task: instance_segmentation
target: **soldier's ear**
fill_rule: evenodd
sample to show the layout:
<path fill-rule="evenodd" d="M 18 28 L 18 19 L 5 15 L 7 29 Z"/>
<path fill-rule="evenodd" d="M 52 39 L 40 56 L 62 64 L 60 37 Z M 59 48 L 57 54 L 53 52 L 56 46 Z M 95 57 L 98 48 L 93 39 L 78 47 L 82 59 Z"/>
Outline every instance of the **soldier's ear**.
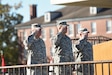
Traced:
<path fill-rule="evenodd" d="M 83 34 L 81 33 L 79 35 L 81 38 Z"/>
<path fill-rule="evenodd" d="M 59 29 L 63 28 L 61 27 L 63 26 L 59 26 Z"/>
<path fill-rule="evenodd" d="M 62 26 L 58 25 L 57 26 L 58 32 L 60 30 Z"/>
<path fill-rule="evenodd" d="M 80 33 L 79 35 L 81 36 L 83 34 Z"/>

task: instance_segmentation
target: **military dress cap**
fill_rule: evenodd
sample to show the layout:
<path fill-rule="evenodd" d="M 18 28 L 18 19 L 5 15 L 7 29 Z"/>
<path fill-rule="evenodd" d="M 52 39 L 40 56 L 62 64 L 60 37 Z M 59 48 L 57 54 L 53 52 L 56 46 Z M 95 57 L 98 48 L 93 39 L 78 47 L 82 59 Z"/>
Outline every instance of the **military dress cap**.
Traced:
<path fill-rule="evenodd" d="M 88 28 L 81 28 L 79 31 L 79 33 L 88 33 L 90 32 L 86 29 Z"/>
<path fill-rule="evenodd" d="M 62 21 L 64 22 L 60 22 L 59 25 L 61 25 L 70 26 L 66 23 L 68 22 Z"/>
<path fill-rule="evenodd" d="M 36 23 L 35 23 L 31 25 L 33 29 L 34 28 L 42 28 L 40 24 Z"/>

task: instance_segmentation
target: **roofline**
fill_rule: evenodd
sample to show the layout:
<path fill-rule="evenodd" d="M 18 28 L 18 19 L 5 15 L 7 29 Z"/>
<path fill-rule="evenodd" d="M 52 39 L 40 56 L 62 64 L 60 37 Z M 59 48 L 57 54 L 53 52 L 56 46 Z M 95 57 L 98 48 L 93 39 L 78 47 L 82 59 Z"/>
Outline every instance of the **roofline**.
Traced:
<path fill-rule="evenodd" d="M 61 5 L 72 6 L 93 6 L 96 7 L 94 6 L 98 7 L 111 8 L 112 8 L 111 0 L 63 0 L 65 1 L 57 0 L 51 0 L 51 4 L 57 5 Z"/>
<path fill-rule="evenodd" d="M 81 21 L 92 20 L 101 19 L 108 18 L 112 18 L 112 15 L 105 15 L 103 16 L 97 16 L 87 17 L 85 18 L 86 17 L 82 18 L 68 19 L 62 20 L 57 20 L 57 22 L 61 21 L 65 21 L 69 22 L 74 21 Z"/>
<path fill-rule="evenodd" d="M 29 25 L 25 26 L 15 26 L 15 29 L 18 29 L 16 30 L 21 29 L 28 29 L 32 27 Z"/>
<path fill-rule="evenodd" d="M 56 23 L 51 23 L 53 24 L 49 23 L 51 24 L 42 24 L 42 27 L 45 27 L 48 26 L 46 27 L 51 26 L 56 26 Z"/>
<path fill-rule="evenodd" d="M 16 30 L 21 29 L 30 29 L 31 27 L 31 25 L 26 25 L 28 26 L 18 26 L 16 27 L 15 25 L 15 29 L 18 29 Z M 48 26 L 46 27 L 51 26 L 56 26 L 56 23 L 51 23 L 53 24 L 42 24 L 41 23 L 42 27 L 45 27 Z"/>
<path fill-rule="evenodd" d="M 64 21 L 70 22 L 73 21 L 81 21 L 92 20 L 101 19 L 108 18 L 112 18 L 112 15 L 105 15 L 103 16 L 98 16 L 86 17 L 87 18 L 83 17 L 85 18 L 80 18 L 70 19 L 58 20 L 55 22 Z M 31 25 L 23 26 L 25 25 L 21 26 L 15 26 L 16 29 L 27 29 L 31 27 Z M 50 24 L 52 23 L 48 24 L 42 24 L 42 27 L 51 26 L 55 26 L 57 24 L 55 23 Z"/>

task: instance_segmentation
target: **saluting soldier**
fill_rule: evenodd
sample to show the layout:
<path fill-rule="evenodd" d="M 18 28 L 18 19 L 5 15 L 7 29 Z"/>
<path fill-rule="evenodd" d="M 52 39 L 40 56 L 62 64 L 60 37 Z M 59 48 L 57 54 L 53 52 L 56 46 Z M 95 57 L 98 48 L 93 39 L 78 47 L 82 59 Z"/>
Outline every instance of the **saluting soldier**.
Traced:
<path fill-rule="evenodd" d="M 71 39 L 66 35 L 67 31 L 67 26 L 70 26 L 66 23 L 68 22 L 61 22 L 57 25 L 58 33 L 54 38 L 55 51 L 54 56 L 54 63 L 67 62 L 73 62 L 74 61 L 73 57 L 72 44 Z M 59 68 L 59 75 L 71 75 L 72 71 L 71 73 L 71 67 L 68 65 L 64 66 L 66 67 L 62 66 L 57 69 L 58 70 Z M 57 72 L 56 75 L 58 75 Z"/>
<path fill-rule="evenodd" d="M 28 50 L 29 54 L 28 55 L 27 64 L 31 64 L 29 63 L 34 64 L 40 64 L 47 63 L 46 53 L 46 49 L 44 41 L 40 38 L 41 34 L 41 29 L 42 29 L 40 24 L 35 23 L 31 25 L 33 26 L 31 27 L 32 29 L 32 34 L 29 36 L 28 37 L 25 44 L 25 48 Z M 37 68 L 32 68 L 30 69 L 31 73 L 29 74 L 27 71 L 27 75 L 43 75 L 47 75 L 47 71 L 45 67 L 40 68 L 42 67 L 35 67 Z"/>
<path fill-rule="evenodd" d="M 92 44 L 91 43 L 87 41 L 89 31 L 85 28 L 81 28 L 79 32 L 79 40 L 73 45 L 73 49 L 75 60 L 75 62 L 88 61 L 93 61 L 93 53 Z M 88 64 L 83 64 L 83 66 L 81 65 L 75 65 L 75 70 L 74 68 L 75 72 L 74 70 L 75 75 L 94 75 L 94 71 L 93 66 L 92 64 L 88 66 Z"/>

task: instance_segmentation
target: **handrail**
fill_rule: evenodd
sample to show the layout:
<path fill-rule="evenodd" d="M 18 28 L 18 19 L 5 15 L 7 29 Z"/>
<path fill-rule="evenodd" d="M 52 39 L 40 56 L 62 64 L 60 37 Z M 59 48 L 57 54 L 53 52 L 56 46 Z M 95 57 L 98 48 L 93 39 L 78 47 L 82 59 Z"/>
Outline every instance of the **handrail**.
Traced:
<path fill-rule="evenodd" d="M 16 68 L 27 67 L 25 68 L 29 67 L 42 66 L 56 66 L 63 65 L 67 65 L 80 64 L 93 64 L 106 63 L 112 63 L 112 60 L 100 60 L 96 61 L 89 61 L 75 62 L 70 62 L 56 63 L 48 63 L 42 64 L 38 64 L 24 65 L 18 65 L 10 66 L 6 66 L 0 67 L 0 69 L 9 68 Z"/>

